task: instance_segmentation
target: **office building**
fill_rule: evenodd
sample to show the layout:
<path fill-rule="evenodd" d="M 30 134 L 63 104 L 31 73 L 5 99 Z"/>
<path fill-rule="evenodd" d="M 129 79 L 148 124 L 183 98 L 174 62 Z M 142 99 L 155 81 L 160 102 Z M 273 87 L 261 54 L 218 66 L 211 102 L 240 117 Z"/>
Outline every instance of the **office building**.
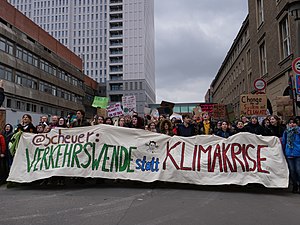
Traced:
<path fill-rule="evenodd" d="M 39 122 L 40 115 L 53 115 L 66 116 L 70 112 L 74 112 L 79 109 L 85 109 L 85 105 L 91 105 L 92 98 L 98 90 L 97 83 L 89 82 L 82 72 L 82 60 L 71 51 L 60 43 L 16 9 L 5 0 L 0 0 L 0 56 L 1 60 L 0 65 L 0 79 L 4 80 L 4 88 L 6 97 L 3 105 L 1 117 L 4 121 L 14 125 L 20 122 L 21 117 L 24 113 L 28 113 L 32 115 L 35 124 Z"/>
<path fill-rule="evenodd" d="M 135 95 L 137 100 L 137 108 L 138 112 L 143 113 L 144 106 L 155 102 L 155 75 L 154 42 L 154 0 L 47 0 L 38 0 L 34 1 L 28 0 L 10 0 L 9 2 L 71 50 L 81 57 L 84 63 L 84 73 L 99 83 L 107 83 L 107 93 L 111 103 L 121 101 L 123 95 Z"/>

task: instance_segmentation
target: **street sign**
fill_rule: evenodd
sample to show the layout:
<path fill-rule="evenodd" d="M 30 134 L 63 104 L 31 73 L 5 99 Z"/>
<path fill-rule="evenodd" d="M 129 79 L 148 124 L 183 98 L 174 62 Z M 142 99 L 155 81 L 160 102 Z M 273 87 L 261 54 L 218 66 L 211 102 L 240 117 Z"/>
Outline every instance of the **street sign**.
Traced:
<path fill-rule="evenodd" d="M 300 74 L 300 57 L 299 57 L 295 59 L 294 59 L 292 63 L 292 67 L 293 71 L 297 74 Z"/>
<path fill-rule="evenodd" d="M 254 86 L 255 90 L 260 91 L 264 91 L 266 87 L 266 83 L 264 79 L 260 78 L 258 80 L 257 78 L 254 82 Z"/>
<path fill-rule="evenodd" d="M 296 92 L 299 96 L 300 92 L 300 75 L 298 74 L 296 74 L 295 79 L 295 87 L 296 85 L 295 90 L 296 88 Z"/>

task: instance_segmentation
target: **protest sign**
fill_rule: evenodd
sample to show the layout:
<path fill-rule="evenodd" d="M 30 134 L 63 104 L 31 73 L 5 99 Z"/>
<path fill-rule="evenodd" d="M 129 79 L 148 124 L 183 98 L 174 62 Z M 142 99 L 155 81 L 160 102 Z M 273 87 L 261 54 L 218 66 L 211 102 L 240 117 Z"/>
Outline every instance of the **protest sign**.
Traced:
<path fill-rule="evenodd" d="M 67 129 L 53 129 L 48 133 L 37 134 L 23 133 L 20 139 L 8 180 L 16 182 L 29 182 L 54 176 L 87 177 L 97 177 L 115 179 L 126 179 L 147 182 L 162 181 L 208 185 L 232 184 L 245 185 L 249 183 L 260 183 L 267 187 L 288 187 L 288 181 L 289 175 L 287 165 L 279 139 L 275 137 L 265 137 L 247 133 L 240 133 L 226 139 L 216 136 L 199 135 L 187 138 L 176 136 L 172 137 L 139 129 L 132 129 L 101 124 L 96 126 Z"/>
<path fill-rule="evenodd" d="M 134 95 L 130 95 L 132 96 L 123 96 L 122 99 L 122 103 L 124 115 L 132 115 L 134 111 L 135 112 L 137 111 L 136 108 L 136 96 Z"/>
<path fill-rule="evenodd" d="M 241 95 L 240 98 L 240 115 L 247 116 L 257 115 L 258 116 L 265 116 L 267 113 L 267 96 L 264 94 L 255 94 L 257 95 L 252 94 L 249 94 L 245 95 Z"/>
<path fill-rule="evenodd" d="M 108 117 L 116 117 L 122 115 L 123 115 L 123 111 L 121 107 L 121 103 L 115 103 L 117 104 L 110 105 L 107 109 L 107 113 Z"/>
<path fill-rule="evenodd" d="M 105 97 L 94 96 L 94 100 L 92 104 L 93 107 L 106 108 L 108 104 L 108 99 L 109 98 Z"/>

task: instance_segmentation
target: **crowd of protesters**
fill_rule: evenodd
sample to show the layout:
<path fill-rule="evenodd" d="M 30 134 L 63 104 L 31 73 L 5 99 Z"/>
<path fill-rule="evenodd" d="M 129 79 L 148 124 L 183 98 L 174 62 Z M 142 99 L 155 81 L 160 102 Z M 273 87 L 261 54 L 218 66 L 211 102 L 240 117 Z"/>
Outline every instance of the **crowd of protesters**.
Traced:
<path fill-rule="evenodd" d="M 226 138 L 241 132 L 249 132 L 257 135 L 270 136 L 275 136 L 280 138 L 289 168 L 294 193 L 299 193 L 300 171 L 300 118 L 292 118 L 285 123 L 277 115 L 271 115 L 264 118 L 260 124 L 258 117 L 254 115 L 249 118 L 244 116 L 238 121 L 231 123 L 222 120 L 218 121 L 211 120 L 209 113 L 204 112 L 201 116 L 182 115 L 181 117 L 170 117 L 167 115 L 162 115 L 155 117 L 148 115 L 142 118 L 136 113 L 129 115 L 116 118 L 106 117 L 96 115 L 92 120 L 88 121 L 85 117 L 85 112 L 79 109 L 74 116 L 70 115 L 65 118 L 54 115 L 50 118 L 47 116 L 41 116 L 39 123 L 35 126 L 29 114 L 24 114 L 20 123 L 14 127 L 10 124 L 6 124 L 0 136 L 0 140 L 1 152 L 0 156 L 1 162 L 0 173 L 0 182 L 5 182 L 13 159 L 13 155 L 9 145 L 14 134 L 19 131 L 34 133 L 44 133 L 58 127 L 67 128 L 90 126 L 101 124 L 131 128 L 142 129 L 171 136 L 175 135 L 179 136 L 188 137 L 196 135 L 215 135 Z M 65 179 L 56 177 L 55 181 L 59 184 L 63 184 Z"/>

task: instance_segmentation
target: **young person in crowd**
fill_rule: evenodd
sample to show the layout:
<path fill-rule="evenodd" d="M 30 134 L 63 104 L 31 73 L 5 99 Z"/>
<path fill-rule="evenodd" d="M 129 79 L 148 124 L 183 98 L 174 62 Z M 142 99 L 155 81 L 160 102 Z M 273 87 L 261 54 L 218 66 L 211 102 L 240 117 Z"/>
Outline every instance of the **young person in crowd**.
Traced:
<path fill-rule="evenodd" d="M 296 118 L 290 118 L 288 122 L 288 128 L 284 131 L 282 139 L 282 144 L 288 165 L 291 181 L 293 186 L 292 191 L 294 193 L 300 193 L 299 191 L 300 181 L 300 129 L 296 122 Z"/>
<path fill-rule="evenodd" d="M 280 118 L 278 116 L 274 115 L 273 114 L 270 118 L 270 125 L 267 127 L 269 128 L 267 134 L 269 136 L 275 136 L 279 138 L 281 138 L 285 129 L 285 126 L 282 125 L 281 122 Z"/>
<path fill-rule="evenodd" d="M 111 117 L 106 117 L 104 123 L 105 124 L 109 125 L 113 125 L 113 121 Z"/>
<path fill-rule="evenodd" d="M 235 133 L 245 132 L 244 123 L 242 121 L 238 121 L 236 124 L 235 131 Z"/>
<path fill-rule="evenodd" d="M 256 115 L 252 115 L 254 116 L 251 116 L 251 118 L 250 122 L 245 125 L 245 128 L 244 126 L 246 132 L 252 133 L 258 135 L 265 135 L 265 129 L 260 125 L 258 121 L 258 117 Z"/>
<path fill-rule="evenodd" d="M 175 135 L 174 134 L 173 131 L 173 127 L 171 121 L 167 119 L 163 121 L 162 121 L 160 125 L 160 133 L 165 134 L 171 136 Z"/>
<path fill-rule="evenodd" d="M 199 134 L 206 135 L 212 135 L 214 133 L 215 129 L 215 125 L 211 120 L 208 112 L 204 112 L 202 116 L 203 120 L 203 121 L 200 122 L 199 127 Z"/>
<path fill-rule="evenodd" d="M 182 115 L 183 123 L 177 125 L 177 129 L 176 131 L 178 136 L 181 136 L 188 137 L 196 135 L 195 133 L 195 129 L 194 124 L 191 123 L 191 119 L 189 115 L 185 114 L 187 115 Z"/>
<path fill-rule="evenodd" d="M 227 121 L 223 121 L 221 127 L 221 129 L 217 131 L 216 135 L 224 138 L 227 138 L 232 135 L 232 133 L 230 129 L 229 124 Z"/>
<path fill-rule="evenodd" d="M 129 127 L 132 128 L 143 129 L 142 122 L 140 117 L 136 115 L 133 115 L 131 119 L 131 122 Z"/>
<path fill-rule="evenodd" d="M 76 113 L 76 120 L 73 121 L 70 126 L 71 128 L 76 127 L 90 126 L 90 124 L 85 118 L 85 112 L 82 110 L 78 110 Z"/>
<path fill-rule="evenodd" d="M 120 127 L 127 127 L 125 122 L 125 118 L 122 116 L 123 117 L 119 117 L 117 125 Z"/>
<path fill-rule="evenodd" d="M 9 170 L 12 164 L 13 158 L 9 150 L 9 142 L 10 142 L 13 135 L 14 134 L 13 127 L 11 124 L 5 124 L 4 128 L 2 132 L 3 137 L 4 135 L 6 146 L 6 158 L 8 165 Z"/>
<path fill-rule="evenodd" d="M 148 130 L 152 132 L 157 132 L 157 130 L 155 122 L 150 122 L 148 125 Z"/>
<path fill-rule="evenodd" d="M 1 133 L 0 135 L 0 184 L 1 184 L 5 183 L 8 176 L 9 166 L 8 168 L 8 163 L 6 159 L 6 152 L 7 152 L 5 140 L 4 136 Z"/>
<path fill-rule="evenodd" d="M 65 118 L 64 117 L 60 117 L 58 121 L 58 123 L 57 127 L 67 128 L 67 124 Z"/>
<path fill-rule="evenodd" d="M 36 129 L 32 122 L 32 118 L 31 115 L 27 114 L 25 114 L 22 116 L 21 123 L 17 125 L 16 132 L 20 131 L 32 133 L 36 133 Z"/>

